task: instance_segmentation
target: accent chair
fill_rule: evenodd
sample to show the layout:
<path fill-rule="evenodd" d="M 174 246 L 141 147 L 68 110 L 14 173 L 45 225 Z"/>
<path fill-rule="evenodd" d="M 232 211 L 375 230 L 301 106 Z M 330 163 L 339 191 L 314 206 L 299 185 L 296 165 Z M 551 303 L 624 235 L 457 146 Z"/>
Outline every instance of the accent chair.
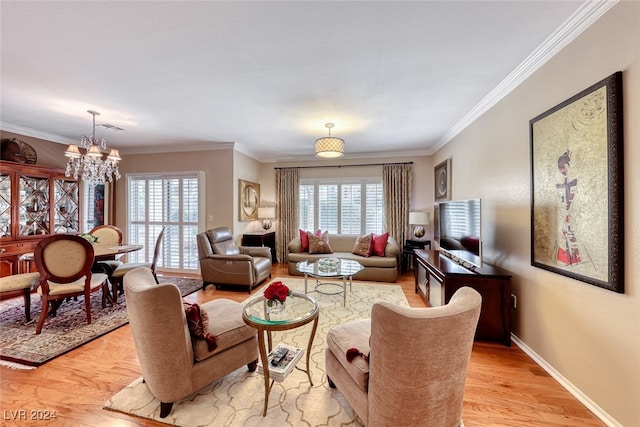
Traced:
<path fill-rule="evenodd" d="M 351 321 L 331 328 L 327 335 L 327 347 L 325 353 L 325 367 L 329 385 L 341 393 L 365 425 L 373 427 L 384 426 L 415 426 L 448 427 L 460 426 L 466 375 L 481 307 L 481 295 L 472 288 L 464 287 L 457 290 L 447 305 L 430 308 L 407 308 L 384 302 L 375 303 L 372 309 L 371 318 Z"/>
<path fill-rule="evenodd" d="M 256 370 L 258 355 L 257 332 L 242 320 L 243 304 L 225 299 L 217 299 L 198 305 L 197 311 L 201 317 L 206 313 L 209 326 L 202 326 L 198 331 L 208 333 L 203 339 L 190 331 L 189 323 L 198 322 L 192 315 L 187 316 L 180 292 L 176 285 L 169 283 L 157 284 L 149 268 L 137 268 L 124 275 L 124 286 L 129 322 L 144 381 L 150 391 L 160 402 L 160 417 L 164 418 L 170 413 L 174 402 L 178 401 L 245 365 L 252 372 Z M 211 338 L 215 343 L 213 350 L 209 345 Z M 192 304 L 188 309 L 194 309 Z"/>

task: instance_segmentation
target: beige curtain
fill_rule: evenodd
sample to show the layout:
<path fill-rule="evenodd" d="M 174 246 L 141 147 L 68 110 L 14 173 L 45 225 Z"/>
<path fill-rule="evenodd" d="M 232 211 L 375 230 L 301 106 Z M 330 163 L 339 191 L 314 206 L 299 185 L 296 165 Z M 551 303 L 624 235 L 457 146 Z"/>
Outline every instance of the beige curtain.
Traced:
<path fill-rule="evenodd" d="M 287 247 L 289 242 L 298 235 L 299 199 L 299 170 L 296 168 L 276 169 L 276 198 L 277 204 L 276 215 L 278 223 L 276 245 L 277 259 L 279 263 L 283 263 L 287 261 Z"/>
<path fill-rule="evenodd" d="M 412 164 L 389 164 L 383 166 L 383 186 L 384 208 L 384 221 L 386 229 L 398 242 L 401 247 L 404 245 L 409 216 L 412 188 Z"/>

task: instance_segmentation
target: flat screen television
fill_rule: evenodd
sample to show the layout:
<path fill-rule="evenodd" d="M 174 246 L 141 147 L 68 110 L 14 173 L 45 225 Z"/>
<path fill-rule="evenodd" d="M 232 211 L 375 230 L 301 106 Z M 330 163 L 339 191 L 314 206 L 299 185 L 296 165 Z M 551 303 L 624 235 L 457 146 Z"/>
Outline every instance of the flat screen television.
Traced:
<path fill-rule="evenodd" d="M 436 234 L 441 252 L 453 259 L 463 266 L 473 269 L 482 267 L 481 199 L 471 199 L 441 202 L 438 206 L 438 229 Z"/>

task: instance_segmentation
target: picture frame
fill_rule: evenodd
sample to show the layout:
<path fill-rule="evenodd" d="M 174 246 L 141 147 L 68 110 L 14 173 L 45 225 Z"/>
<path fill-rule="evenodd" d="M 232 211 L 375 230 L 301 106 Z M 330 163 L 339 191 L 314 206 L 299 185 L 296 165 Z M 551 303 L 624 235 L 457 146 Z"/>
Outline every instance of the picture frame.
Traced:
<path fill-rule="evenodd" d="M 450 158 L 435 166 L 434 171 L 434 193 L 436 202 L 442 201 L 451 200 L 451 160 Z"/>
<path fill-rule="evenodd" d="M 531 202 L 531 265 L 619 293 L 624 293 L 624 248 L 622 72 L 617 72 L 530 120 Z"/>
<path fill-rule="evenodd" d="M 239 180 L 239 191 L 238 196 L 239 204 L 238 208 L 239 214 L 239 221 L 252 221 L 258 219 L 258 210 L 260 199 L 260 184 L 240 179 Z"/>

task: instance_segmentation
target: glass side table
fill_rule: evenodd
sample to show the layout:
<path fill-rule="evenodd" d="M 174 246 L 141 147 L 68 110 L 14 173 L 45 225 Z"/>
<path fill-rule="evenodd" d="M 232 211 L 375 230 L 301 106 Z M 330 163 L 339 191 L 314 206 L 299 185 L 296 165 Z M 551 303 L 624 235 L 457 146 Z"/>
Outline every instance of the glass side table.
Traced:
<path fill-rule="evenodd" d="M 243 310 L 243 319 L 245 323 L 258 330 L 258 345 L 263 368 L 265 394 L 263 416 L 267 413 L 269 394 L 274 382 L 269 376 L 269 362 L 267 356 L 272 349 L 272 332 L 294 329 L 307 324 L 313 321 L 313 325 L 306 351 L 306 370 L 301 370 L 306 373 L 311 386 L 313 386 L 309 364 L 311 350 L 317 327 L 319 315 L 319 304 L 308 295 L 295 292 L 286 299 L 284 308 L 277 313 L 273 313 L 264 296 L 259 296 L 247 302 Z M 265 332 L 267 336 L 267 342 L 265 343 Z"/>

